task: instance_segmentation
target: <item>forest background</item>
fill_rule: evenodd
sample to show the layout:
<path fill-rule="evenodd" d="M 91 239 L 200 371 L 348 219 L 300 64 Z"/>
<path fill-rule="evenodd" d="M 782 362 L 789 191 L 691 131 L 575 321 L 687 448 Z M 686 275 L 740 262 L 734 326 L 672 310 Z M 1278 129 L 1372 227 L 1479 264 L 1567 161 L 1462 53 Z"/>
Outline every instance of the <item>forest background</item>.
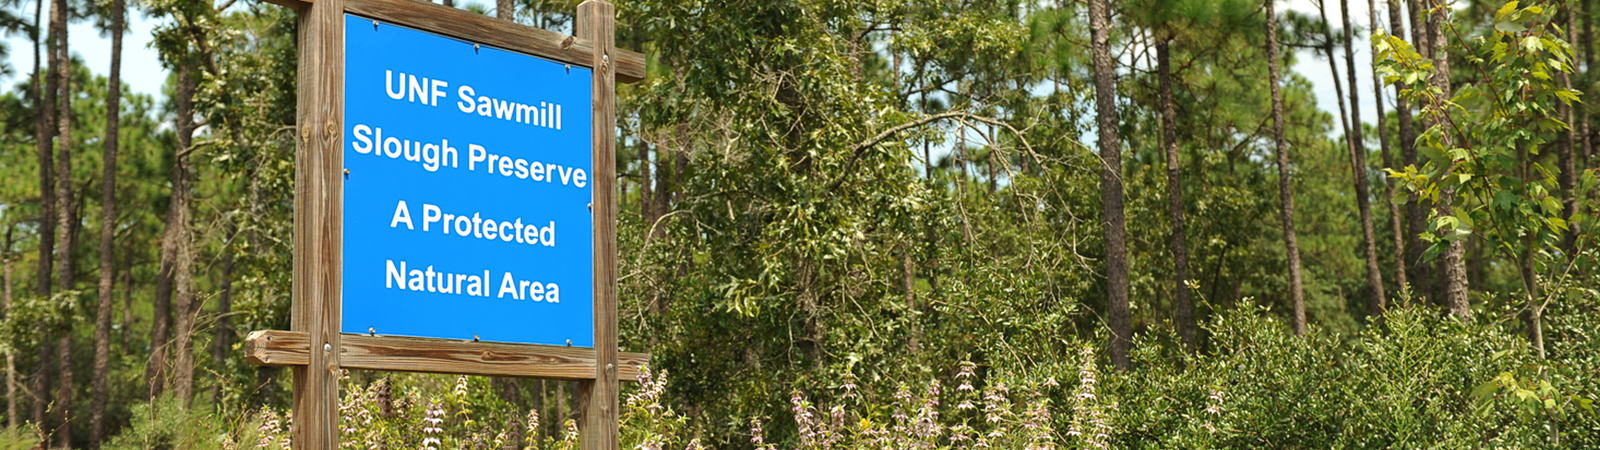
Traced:
<path fill-rule="evenodd" d="M 618 2 L 618 45 L 648 54 L 648 80 L 618 89 L 622 347 L 652 353 L 650 377 L 626 389 L 623 440 L 629 448 L 927 448 L 1582 447 L 1599 445 L 1600 279 L 1593 222 L 1597 133 L 1584 100 L 1595 91 L 1592 1 L 1369 0 L 1363 16 L 1332 2 L 1304 12 L 1257 0 L 966 1 L 962 0 L 641 0 Z M 0 103 L 0 214 L 6 371 L 3 446 L 70 448 L 287 448 L 289 373 L 245 363 L 239 341 L 252 330 L 287 329 L 294 193 L 295 11 L 251 0 L 0 2 L 0 25 L 39 50 Z M 346 377 L 340 427 L 350 448 L 573 448 L 576 383 L 538 380 L 356 372 Z M 118 77 L 128 14 L 156 18 L 150 41 L 168 75 L 159 96 L 129 92 Z M 568 33 L 576 0 L 502 0 L 451 6 Z M 109 38 L 110 68 L 84 66 L 68 24 L 91 23 Z M 1287 67 L 1327 69 L 1338 111 L 1319 110 L 1312 83 Z"/>

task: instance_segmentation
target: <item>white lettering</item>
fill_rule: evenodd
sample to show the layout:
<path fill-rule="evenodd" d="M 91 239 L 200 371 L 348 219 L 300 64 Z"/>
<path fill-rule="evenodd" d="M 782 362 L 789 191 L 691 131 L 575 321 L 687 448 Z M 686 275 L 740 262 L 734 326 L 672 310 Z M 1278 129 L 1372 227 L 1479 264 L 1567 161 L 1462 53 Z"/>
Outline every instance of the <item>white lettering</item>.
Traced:
<path fill-rule="evenodd" d="M 402 261 L 398 269 L 392 260 L 386 260 L 387 272 L 385 288 L 393 288 L 394 284 L 399 284 L 401 289 L 405 289 L 405 284 L 406 262 Z"/>
<path fill-rule="evenodd" d="M 353 133 L 356 138 L 356 142 L 352 142 L 353 149 L 361 154 L 365 154 L 370 153 L 373 149 L 373 143 L 370 137 L 372 132 L 371 128 L 364 124 L 358 124 L 353 129 Z"/>
<path fill-rule="evenodd" d="M 408 101 L 412 102 L 416 102 L 418 97 L 422 97 L 423 103 L 427 103 L 426 83 L 428 80 L 425 76 L 423 79 L 424 83 L 418 83 L 417 79 L 414 75 L 408 77 L 410 87 L 408 97 Z"/>
<path fill-rule="evenodd" d="M 497 298 L 505 298 L 506 294 L 509 293 L 513 299 L 521 299 L 517 290 L 515 281 L 510 272 L 506 272 L 503 277 L 500 288 L 497 294 Z"/>
<path fill-rule="evenodd" d="M 568 184 L 572 171 L 572 167 L 561 167 L 559 170 L 560 177 L 563 185 Z"/>
<path fill-rule="evenodd" d="M 434 79 L 431 84 L 431 90 L 429 102 L 430 106 L 438 106 L 438 99 L 446 95 L 443 89 L 448 88 L 448 83 L 442 80 Z"/>
<path fill-rule="evenodd" d="M 425 277 L 423 271 L 413 269 L 409 271 L 410 279 L 408 283 L 408 290 L 419 291 L 424 290 Z"/>
<path fill-rule="evenodd" d="M 403 73 L 399 75 L 400 85 L 399 90 L 393 89 L 393 73 L 389 70 L 385 70 L 385 88 L 387 95 L 392 99 L 399 100 L 405 97 L 405 76 Z"/>
<path fill-rule="evenodd" d="M 430 223 L 439 222 L 441 217 L 441 210 L 435 205 L 424 203 L 424 220 L 423 231 L 429 231 L 429 227 Z"/>
<path fill-rule="evenodd" d="M 476 144 L 469 144 L 469 171 L 474 170 L 477 162 L 482 162 L 487 160 L 487 154 L 485 148 Z"/>
<path fill-rule="evenodd" d="M 404 200 L 399 201 L 391 222 L 391 228 L 394 228 L 398 224 L 403 222 L 409 229 L 414 230 L 413 224 L 410 217 L 408 206 Z"/>
<path fill-rule="evenodd" d="M 475 92 L 470 86 L 462 85 L 458 90 L 458 94 L 462 101 L 458 101 L 458 109 L 465 113 L 470 113 L 474 111 L 475 107 L 473 99 Z"/>
<path fill-rule="evenodd" d="M 526 298 L 533 301 L 544 301 L 545 289 L 541 283 L 537 282 L 533 282 L 529 284 L 528 294 Z"/>

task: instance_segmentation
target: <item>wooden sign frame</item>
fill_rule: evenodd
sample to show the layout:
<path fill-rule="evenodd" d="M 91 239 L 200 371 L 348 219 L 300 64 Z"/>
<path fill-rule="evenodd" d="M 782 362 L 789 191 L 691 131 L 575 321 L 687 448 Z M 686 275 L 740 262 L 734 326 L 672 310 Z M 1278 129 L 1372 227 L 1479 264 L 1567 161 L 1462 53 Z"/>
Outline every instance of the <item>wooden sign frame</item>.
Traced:
<path fill-rule="evenodd" d="M 582 449 L 614 450 L 619 448 L 619 381 L 634 381 L 649 355 L 618 352 L 616 254 L 615 82 L 639 82 L 646 76 L 644 55 L 614 47 L 615 6 L 604 0 L 587 0 L 578 7 L 574 37 L 417 0 L 266 0 L 299 11 L 296 179 L 291 330 L 253 331 L 244 344 L 250 364 L 293 368 L 293 446 L 298 449 L 332 449 L 338 445 L 338 381 L 341 368 L 580 380 Z M 341 257 L 343 201 L 344 17 L 346 13 L 592 69 L 592 200 L 596 208 L 593 221 L 594 287 L 594 349 L 341 333 Z"/>

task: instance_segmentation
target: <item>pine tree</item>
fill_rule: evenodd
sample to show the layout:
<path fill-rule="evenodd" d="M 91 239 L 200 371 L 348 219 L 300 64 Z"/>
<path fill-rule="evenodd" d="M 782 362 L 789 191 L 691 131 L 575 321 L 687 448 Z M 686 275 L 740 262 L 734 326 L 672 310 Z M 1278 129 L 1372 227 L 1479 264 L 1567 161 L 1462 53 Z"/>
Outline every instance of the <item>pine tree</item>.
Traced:
<path fill-rule="evenodd" d="M 110 370 L 110 324 L 112 312 L 114 278 L 117 272 L 115 263 L 116 205 L 116 179 L 121 100 L 121 81 L 120 74 L 122 42 L 125 16 L 125 0 L 112 0 L 109 34 L 111 38 L 111 62 L 108 77 L 103 165 L 99 254 L 100 258 L 95 333 L 91 408 L 90 448 L 99 448 L 104 436 L 106 403 L 109 393 L 108 379 Z"/>
<path fill-rule="evenodd" d="M 1369 286 L 1369 312 L 1375 316 L 1385 309 L 1386 296 L 1378 261 L 1376 241 L 1370 203 L 1370 192 L 1367 165 L 1367 156 L 1360 115 L 1358 88 L 1353 49 L 1354 33 L 1350 20 L 1349 7 L 1349 0 L 1340 0 L 1342 21 L 1344 30 L 1346 70 L 1350 88 L 1350 117 L 1347 123 L 1347 136 L 1351 159 L 1351 167 L 1356 193 L 1356 199 L 1362 227 L 1365 250 L 1367 279 Z"/>
<path fill-rule="evenodd" d="M 1304 335 L 1307 331 L 1299 248 L 1295 231 L 1294 202 L 1290 172 L 1289 146 L 1285 134 L 1286 127 L 1283 98 L 1279 82 L 1280 68 L 1279 45 L 1276 14 L 1274 4 L 1276 0 L 1266 0 L 1265 7 L 1269 80 L 1272 102 L 1273 131 L 1279 181 L 1280 207 L 1289 271 L 1291 294 L 1294 309 L 1293 324 L 1297 334 Z"/>
<path fill-rule="evenodd" d="M 1128 272 L 1124 214 L 1121 152 L 1117 128 L 1118 122 L 1115 98 L 1114 60 L 1112 59 L 1109 38 L 1111 27 L 1108 0 L 1089 0 L 1089 8 L 1097 115 L 1098 145 L 1101 162 L 1101 182 L 1106 261 L 1105 269 L 1108 315 L 1112 334 L 1110 346 L 1110 354 L 1114 366 L 1122 371 L 1132 368 L 1128 353 L 1131 344 L 1131 321 L 1128 302 Z M 960 183 L 967 182 L 964 176 Z"/>
<path fill-rule="evenodd" d="M 1176 124 L 1177 116 L 1175 110 L 1172 87 L 1170 44 L 1173 37 L 1169 34 L 1158 39 L 1156 48 L 1161 101 L 1162 129 L 1168 186 L 1169 213 L 1171 220 L 1171 247 L 1174 265 L 1174 296 L 1179 336 L 1186 350 L 1193 352 L 1196 347 L 1192 306 L 1187 283 L 1189 279 L 1181 168 L 1178 155 Z"/>

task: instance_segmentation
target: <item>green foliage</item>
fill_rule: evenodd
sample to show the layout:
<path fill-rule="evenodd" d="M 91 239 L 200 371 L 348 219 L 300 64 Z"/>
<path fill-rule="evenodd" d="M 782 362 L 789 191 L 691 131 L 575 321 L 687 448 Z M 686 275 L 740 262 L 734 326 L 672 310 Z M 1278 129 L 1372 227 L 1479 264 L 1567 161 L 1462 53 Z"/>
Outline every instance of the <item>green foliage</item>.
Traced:
<path fill-rule="evenodd" d="M 1102 373 L 1103 356 L 1081 341 L 1065 345 L 1073 351 L 1057 357 L 1061 365 L 1027 370 L 962 362 L 945 374 L 919 380 L 882 380 L 879 386 L 860 385 L 847 371 L 828 391 L 791 392 L 785 410 L 739 421 L 747 439 L 729 447 L 819 450 L 902 448 L 943 449 L 998 448 L 1269 448 L 1289 444 L 1320 448 L 1587 448 L 1600 444 L 1600 414 L 1592 404 L 1600 395 L 1600 382 L 1591 369 L 1600 362 L 1591 339 L 1558 340 L 1551 355 L 1541 360 L 1506 324 L 1488 320 L 1466 323 L 1425 309 L 1396 309 L 1386 316 L 1385 327 L 1368 329 L 1357 336 L 1341 336 L 1318 330 L 1306 338 L 1297 337 L 1267 309 L 1248 301 L 1204 324 L 1214 345 L 1201 355 L 1185 354 L 1169 336 L 1142 336 L 1134 345 L 1135 371 Z M 519 412 L 481 377 L 399 374 L 378 378 L 346 377 L 340 411 L 343 448 L 489 448 L 573 449 L 578 441 L 571 421 L 562 433 L 541 436 L 538 416 L 502 422 L 492 417 L 515 417 Z M 626 385 L 622 407 L 622 442 L 625 449 L 703 449 L 701 429 L 675 408 L 667 375 L 646 369 L 638 385 Z M 256 443 L 267 449 L 284 443 L 287 425 L 271 409 L 236 427 L 178 412 L 147 424 L 141 418 L 118 442 L 159 442 L 189 435 L 197 448 L 217 448 L 215 443 Z M 1600 330 L 1600 318 L 1591 314 L 1551 318 L 1575 329 Z M 890 391 L 891 396 L 873 398 L 871 392 Z"/>
<path fill-rule="evenodd" d="M 1423 310 L 1403 309 L 1390 312 L 1383 329 L 1370 329 L 1351 340 L 1320 333 L 1308 339 L 1293 338 L 1283 323 L 1248 305 L 1236 313 L 1223 314 L 1208 325 L 1217 349 L 1214 353 L 1173 361 L 1156 345 L 1138 345 L 1138 372 L 1108 379 L 1122 409 L 1116 425 L 1127 448 L 1237 448 L 1270 447 L 1290 442 L 1309 447 L 1362 448 L 1424 447 L 1429 448 L 1543 448 L 1562 441 L 1576 449 L 1593 440 L 1600 415 L 1567 405 L 1568 414 L 1527 414 L 1516 394 L 1498 395 L 1495 384 L 1527 371 L 1549 374 L 1550 390 L 1535 397 L 1576 406 L 1596 397 L 1600 388 L 1591 377 L 1560 371 L 1554 367 L 1594 364 L 1581 354 L 1557 354 L 1542 362 L 1509 327 L 1488 321 L 1467 324 Z M 1552 442 L 1550 429 L 1564 430 L 1560 439 Z M 1563 396 L 1546 395 L 1555 391 L 1568 392 Z"/>
<path fill-rule="evenodd" d="M 1595 447 L 1600 324 L 1595 317 L 1600 258 L 1591 235 L 1563 248 L 1564 232 L 1592 228 L 1596 178 L 1587 173 L 1574 193 L 1581 214 L 1566 218 L 1549 144 L 1570 125 L 1555 117 L 1555 104 L 1582 100 L 1556 80 L 1574 70 L 1573 49 L 1554 32 L 1551 8 L 1515 4 L 1482 13 L 1492 19 L 1448 25 L 1458 88 L 1449 96 L 1427 84 L 1431 63 L 1394 36 L 1374 36 L 1383 71 L 1438 124 L 1419 141 L 1427 163 L 1390 174 L 1432 199 L 1458 191 L 1456 214 L 1433 217 L 1433 241 L 1482 238 L 1483 281 L 1473 286 L 1480 318 L 1470 324 L 1437 317 L 1419 301 L 1384 318 L 1365 317 L 1360 226 L 1350 197 L 1348 159 L 1308 80 L 1290 74 L 1283 82 L 1308 309 L 1316 334 L 1296 339 L 1280 321 L 1291 305 L 1278 213 L 1260 0 L 1115 1 L 1120 107 L 1136 369 L 1116 374 L 1100 368 L 1105 314 L 1099 160 L 1091 144 L 1086 28 L 1079 3 L 871 0 L 646 0 L 619 3 L 620 45 L 647 53 L 649 80 L 618 89 L 622 348 L 652 352 L 654 371 L 625 392 L 623 442 L 627 448 L 1220 448 L 1483 448 Z M 125 95 L 118 187 L 118 293 L 131 310 L 113 335 L 109 448 L 286 448 L 288 373 L 246 365 L 237 341 L 251 330 L 288 328 L 294 215 L 296 12 L 264 4 L 145 0 L 137 7 L 161 20 L 154 42 L 166 65 L 196 74 L 199 131 L 192 151 L 197 293 L 202 293 L 195 347 L 200 402 L 142 401 L 173 156 L 172 103 Z M 344 448 L 577 448 L 572 384 L 434 375 L 355 373 L 344 379 L 340 424 Z M 87 392 L 90 284 L 46 297 L 29 291 L 39 217 L 29 81 L 0 98 L 0 224 L 16 234 L 4 256 L 16 264 L 18 292 L 0 334 L 25 375 L 35 367 L 44 330 L 72 330 L 77 391 Z M 1170 37 L 1191 280 L 1173 279 L 1159 98 L 1147 44 Z M 105 81 L 77 67 L 73 163 L 98 169 Z M 1175 280 L 1193 290 L 1202 334 L 1199 354 L 1182 352 L 1173 334 Z M 576 0 L 518 0 L 517 21 L 568 33 Z M 1534 290 L 1546 312 L 1546 357 L 1525 345 L 1522 298 Z M 1311 45 L 1322 24 L 1290 16 L 1288 45 Z M 82 281 L 96 265 L 93 238 L 76 243 Z M 98 192 L 98 170 L 80 169 L 72 181 L 84 193 Z M 96 236 L 98 203 L 83 201 L 84 236 Z M 226 280 L 233 310 L 216 310 Z M 71 404 L 75 420 L 88 410 L 86 394 Z M 232 344 L 213 360 L 210 346 L 224 337 Z M 237 329 L 214 327 L 226 316 Z"/>
<path fill-rule="evenodd" d="M 0 450 L 29 450 L 37 448 L 38 440 L 38 430 L 30 426 L 23 426 L 21 427 L 8 427 L 0 428 Z"/>
<path fill-rule="evenodd" d="M 1556 257 L 1561 236 L 1574 226 L 1587 230 L 1588 213 L 1568 217 L 1561 200 L 1564 194 L 1586 194 L 1593 191 L 1594 176 L 1586 174 L 1580 192 L 1564 193 L 1556 178 L 1561 169 L 1540 154 L 1555 135 L 1571 127 L 1556 114 L 1556 103 L 1572 104 L 1581 93 L 1563 86 L 1552 74 L 1572 72 L 1572 47 L 1554 32 L 1553 11 L 1510 1 L 1497 11 L 1494 28 L 1461 43 L 1469 69 L 1482 75 L 1449 93 L 1429 81 L 1434 64 L 1417 53 L 1409 44 L 1391 35 L 1378 35 L 1373 46 L 1382 62 L 1378 69 L 1388 82 L 1401 82 L 1411 87 L 1404 95 L 1425 105 L 1424 113 L 1435 124 L 1419 137 L 1419 152 L 1428 158 L 1423 167 L 1408 167 L 1391 175 L 1425 198 L 1435 202 L 1456 192 L 1473 205 L 1457 209 L 1454 215 L 1434 214 L 1427 237 L 1436 242 L 1460 240 L 1475 232 L 1491 233 L 1491 240 L 1505 244 L 1497 248 L 1515 261 L 1521 253 L 1537 253 L 1555 259 L 1569 259 L 1571 248 Z"/>
<path fill-rule="evenodd" d="M 107 441 L 103 448 L 114 450 L 156 450 L 173 449 L 218 450 L 243 448 L 238 442 L 250 442 L 254 436 L 252 424 L 248 422 L 249 417 L 244 415 L 218 414 L 208 406 L 187 407 L 169 394 L 154 402 L 132 406 L 132 422 L 119 434 Z"/>

